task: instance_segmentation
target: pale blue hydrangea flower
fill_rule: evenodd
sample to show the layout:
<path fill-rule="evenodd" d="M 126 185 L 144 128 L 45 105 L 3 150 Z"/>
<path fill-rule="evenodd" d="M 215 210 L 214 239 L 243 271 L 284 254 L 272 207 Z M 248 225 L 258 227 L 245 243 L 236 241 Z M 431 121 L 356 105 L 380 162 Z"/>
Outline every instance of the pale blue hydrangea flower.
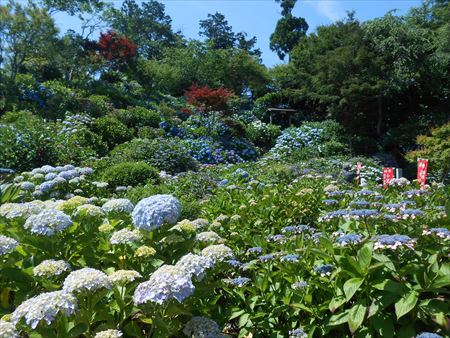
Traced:
<path fill-rule="evenodd" d="M 403 209 L 405 210 L 400 210 L 400 217 L 403 219 L 407 219 L 409 218 L 414 219 L 418 217 L 424 216 L 425 213 L 421 210 L 417 209 Z"/>
<path fill-rule="evenodd" d="M 149 197 L 142 200 L 136 205 L 132 213 L 132 218 L 133 224 L 136 228 L 148 231 L 154 230 L 160 227 L 165 221 L 172 224 L 176 223 L 181 212 L 181 205 L 177 198 L 170 195 L 156 195 Z"/>
<path fill-rule="evenodd" d="M 142 240 L 142 236 L 138 230 L 130 230 L 125 228 L 120 230 L 113 233 L 110 239 L 110 243 L 114 245 L 123 244 L 130 244 L 138 242 Z"/>
<path fill-rule="evenodd" d="M 424 332 L 420 333 L 420 334 L 415 337 L 417 338 L 442 338 L 444 337 L 440 335 L 435 333 L 425 332 Z"/>
<path fill-rule="evenodd" d="M 52 172 L 47 174 L 46 174 L 44 178 L 46 182 L 47 181 L 51 181 L 54 180 L 57 176 L 57 174 Z"/>
<path fill-rule="evenodd" d="M 286 262 L 295 263 L 299 261 L 299 255 L 297 254 L 287 254 L 289 255 L 282 256 L 280 259 L 281 262 Z"/>
<path fill-rule="evenodd" d="M 68 271 L 72 268 L 71 267 L 68 263 L 63 260 L 58 260 L 48 259 L 50 260 L 45 260 L 33 268 L 33 275 L 36 276 L 49 278 L 62 275 L 64 272 Z"/>
<path fill-rule="evenodd" d="M 184 326 L 183 332 L 187 337 L 192 338 L 216 338 L 225 337 L 221 332 L 216 322 L 208 318 L 202 317 L 196 316 L 198 317 L 192 317 L 192 319 L 186 323 L 185 328 Z"/>
<path fill-rule="evenodd" d="M 20 184 L 22 190 L 27 191 L 33 191 L 35 189 L 35 185 L 31 182 L 27 181 L 25 181 Z"/>
<path fill-rule="evenodd" d="M 211 269 L 214 265 L 214 261 L 210 258 L 205 256 L 197 255 L 189 253 L 180 258 L 180 259 L 175 266 L 183 268 L 190 274 L 199 277 L 204 273 L 206 269 Z"/>
<path fill-rule="evenodd" d="M 98 332 L 97 332 L 94 338 L 119 338 L 123 337 L 123 333 L 121 331 L 113 329 L 110 329 Z"/>
<path fill-rule="evenodd" d="M 289 338 L 307 338 L 308 336 L 306 332 L 301 327 L 294 330 L 289 331 Z"/>
<path fill-rule="evenodd" d="M 305 281 L 298 281 L 300 282 L 296 282 L 291 285 L 292 289 L 297 290 L 302 290 L 308 287 L 310 285 Z"/>
<path fill-rule="evenodd" d="M 227 246 L 223 244 L 220 244 L 216 245 L 211 245 L 205 248 L 201 251 L 201 255 L 204 256 L 211 258 L 214 262 L 214 263 L 221 262 L 228 258 L 233 258 L 234 256 L 234 252 Z"/>
<path fill-rule="evenodd" d="M 42 193 L 47 193 L 51 191 L 55 186 L 56 185 L 54 181 L 52 179 L 51 181 L 47 181 L 40 184 L 37 188 L 38 190 L 44 192 Z"/>
<path fill-rule="evenodd" d="M 78 171 L 74 169 L 71 170 L 63 171 L 58 174 L 58 176 L 66 180 L 67 181 L 76 177 L 79 177 L 80 175 Z"/>
<path fill-rule="evenodd" d="M 71 292 L 95 292 L 101 289 L 110 289 L 112 286 L 111 282 L 106 274 L 99 270 L 91 268 L 82 268 L 82 269 L 71 272 L 66 278 L 63 284 L 63 290 Z"/>
<path fill-rule="evenodd" d="M 233 259 L 228 260 L 224 261 L 231 266 L 234 267 L 238 267 L 242 266 L 242 262 L 238 261 L 240 260 Z"/>
<path fill-rule="evenodd" d="M 134 297 L 133 297 L 135 305 L 146 304 L 144 303 L 153 302 L 158 304 L 162 304 L 173 298 L 174 299 L 181 303 L 185 299 L 194 293 L 195 289 L 191 279 L 191 275 L 182 267 L 169 265 L 163 265 L 150 276 L 149 280 L 138 285 L 134 293 Z"/>
<path fill-rule="evenodd" d="M 19 244 L 17 241 L 12 238 L 2 235 L 0 235 L 0 256 L 6 255 L 7 254 L 13 251 Z"/>
<path fill-rule="evenodd" d="M 0 206 L 0 215 L 10 220 L 26 219 L 32 215 L 40 213 L 43 209 L 41 202 L 33 201 L 32 202 L 18 203 L 6 203 Z"/>
<path fill-rule="evenodd" d="M 20 338 L 19 333 L 13 323 L 2 320 L 0 320 L 0 337 L 3 338 Z"/>
<path fill-rule="evenodd" d="M 266 262 L 272 260 L 276 257 L 274 254 L 265 254 L 267 255 L 262 255 L 257 258 L 262 262 Z"/>
<path fill-rule="evenodd" d="M 31 233 L 39 235 L 52 236 L 59 232 L 63 231 L 68 227 L 72 225 L 72 221 L 69 216 L 68 216 L 61 211 L 53 209 L 48 209 L 50 210 L 45 210 L 38 214 L 30 216 L 25 223 L 24 226 L 25 229 L 29 229 Z"/>
<path fill-rule="evenodd" d="M 55 291 L 41 294 L 25 301 L 16 308 L 11 317 L 11 321 L 16 325 L 23 317 L 26 323 L 34 330 L 41 321 L 45 321 L 47 325 L 51 324 L 59 314 L 63 314 L 68 317 L 77 311 L 77 300 L 75 296 L 69 292 L 64 291 Z"/>
<path fill-rule="evenodd" d="M 233 285 L 238 287 L 242 287 L 249 282 L 250 282 L 250 279 L 246 277 L 236 277 L 236 278 L 224 280 L 227 282 Z"/>
<path fill-rule="evenodd" d="M 134 206 L 128 199 L 122 198 L 119 199 L 112 199 L 103 204 L 102 208 L 104 212 L 109 213 L 132 213 Z"/>

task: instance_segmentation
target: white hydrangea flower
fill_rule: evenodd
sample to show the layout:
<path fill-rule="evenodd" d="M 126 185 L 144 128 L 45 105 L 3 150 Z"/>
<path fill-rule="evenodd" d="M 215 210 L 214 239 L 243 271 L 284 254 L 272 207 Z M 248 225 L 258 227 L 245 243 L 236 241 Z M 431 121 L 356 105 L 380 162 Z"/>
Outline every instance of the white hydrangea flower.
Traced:
<path fill-rule="evenodd" d="M 157 229 L 165 222 L 173 224 L 176 223 L 181 211 L 181 205 L 177 198 L 170 195 L 155 195 L 141 200 L 135 207 L 132 213 L 132 219 L 133 223 L 136 228 L 149 231 Z"/>
<path fill-rule="evenodd" d="M 74 314 L 77 310 L 77 298 L 72 294 L 63 290 L 64 291 L 55 291 L 41 294 L 25 301 L 16 308 L 12 315 L 11 320 L 16 325 L 23 317 L 26 323 L 34 330 L 43 319 L 48 326 L 53 322 L 56 316 L 60 313 L 62 313 L 67 316 Z"/>
<path fill-rule="evenodd" d="M 69 216 L 68 216 L 61 211 L 53 209 L 48 209 L 50 210 L 45 210 L 38 214 L 30 216 L 25 223 L 24 226 L 25 229 L 29 229 L 31 233 L 40 235 L 49 236 L 53 236 L 55 233 L 60 232 L 72 225 L 72 221 Z"/>
<path fill-rule="evenodd" d="M 139 272 L 132 270 L 118 270 L 108 276 L 109 280 L 114 284 L 124 284 L 132 282 L 137 279 L 142 277 L 142 276 Z"/>
<path fill-rule="evenodd" d="M 205 256 L 197 255 L 189 253 L 180 258 L 180 260 L 175 265 L 183 268 L 190 274 L 199 277 L 203 274 L 205 270 L 214 267 L 214 261 L 210 258 Z"/>
<path fill-rule="evenodd" d="M 121 244 L 130 244 L 141 241 L 142 240 L 142 236 L 139 231 L 140 230 L 130 230 L 125 228 L 120 230 L 113 233 L 110 239 L 110 243 L 114 245 Z"/>
<path fill-rule="evenodd" d="M 91 292 L 95 292 L 103 288 L 110 289 L 112 285 L 106 274 L 99 270 L 91 268 L 82 268 L 82 269 L 71 272 L 66 278 L 63 284 L 63 290 L 71 292 L 81 292 L 86 291 Z"/>
<path fill-rule="evenodd" d="M 128 199 L 122 198 L 119 199 L 112 199 L 103 204 L 102 208 L 104 212 L 109 213 L 132 213 L 134 206 Z"/>
<path fill-rule="evenodd" d="M 0 338 L 19 338 L 19 333 L 16 329 L 15 325 L 13 323 L 2 320 L 0 320 Z"/>
<path fill-rule="evenodd" d="M 58 276 L 71 269 L 71 267 L 68 263 L 63 260 L 55 260 L 51 259 L 49 260 L 45 260 L 40 263 L 40 264 L 33 268 L 33 272 L 34 276 L 37 276 L 49 278 L 51 277 Z"/>
<path fill-rule="evenodd" d="M 225 337 L 221 332 L 217 323 L 209 318 L 197 316 L 192 318 L 189 322 L 187 322 L 183 330 L 184 334 L 189 337 L 200 338 L 205 338 L 209 337 L 214 338 Z"/>
<path fill-rule="evenodd" d="M 214 262 L 214 263 L 219 262 L 221 262 L 227 258 L 231 258 L 235 256 L 232 250 L 227 246 L 223 244 L 219 244 L 217 245 L 211 245 L 205 248 L 201 251 L 201 255 L 211 258 Z"/>
<path fill-rule="evenodd" d="M 198 234 L 197 233 L 196 239 L 197 241 L 204 242 L 219 242 L 223 240 L 216 232 L 210 231 L 206 231 Z"/>
<path fill-rule="evenodd" d="M 135 254 L 136 257 L 148 257 L 153 256 L 156 254 L 156 250 L 154 248 L 147 246 L 143 245 L 145 246 L 141 246 L 136 249 Z"/>
<path fill-rule="evenodd" d="M 35 201 L 32 202 L 18 203 L 6 203 L 0 206 L 0 215 L 6 218 L 11 220 L 22 219 L 26 219 L 32 215 L 40 213 L 43 209 L 41 203 Z"/>
<path fill-rule="evenodd" d="M 121 331 L 113 329 L 109 329 L 107 330 L 101 331 L 95 334 L 94 338 L 120 338 L 124 335 L 123 334 Z"/>
<path fill-rule="evenodd" d="M 19 245 L 19 242 L 18 242 L 12 238 L 2 235 L 0 235 L 0 256 L 2 256 L 11 252 Z"/>
<path fill-rule="evenodd" d="M 194 293 L 195 288 L 192 282 L 190 274 L 183 268 L 177 266 L 167 265 L 163 265 L 150 276 L 149 280 L 138 285 L 135 291 L 133 299 L 136 305 L 143 304 L 149 302 L 154 302 L 158 304 L 162 304 L 172 298 L 176 299 L 179 303 Z"/>
<path fill-rule="evenodd" d="M 91 204 L 85 204 L 77 207 L 74 214 L 75 217 L 86 217 L 99 218 L 103 218 L 104 214 L 103 210 L 99 207 Z"/>
<path fill-rule="evenodd" d="M 208 226 L 209 224 L 208 220 L 200 218 L 193 220 L 192 222 L 197 228 L 198 229 Z"/>

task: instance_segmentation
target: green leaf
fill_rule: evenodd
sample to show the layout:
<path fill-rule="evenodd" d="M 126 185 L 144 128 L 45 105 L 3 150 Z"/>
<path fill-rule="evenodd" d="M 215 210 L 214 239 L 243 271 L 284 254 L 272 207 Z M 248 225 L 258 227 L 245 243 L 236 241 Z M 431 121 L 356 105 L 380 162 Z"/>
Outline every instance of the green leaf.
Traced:
<path fill-rule="evenodd" d="M 367 309 L 367 307 L 364 301 L 359 301 L 350 309 L 349 314 L 348 322 L 349 328 L 352 333 L 356 332 L 361 325 L 364 320 Z"/>
<path fill-rule="evenodd" d="M 78 337 L 82 335 L 87 329 L 87 327 L 85 324 L 81 323 L 79 323 L 70 330 L 68 334 L 69 334 L 69 337 Z"/>
<path fill-rule="evenodd" d="M 246 325 L 249 320 L 250 314 L 246 313 L 245 313 L 239 318 L 238 325 L 239 323 L 239 328 L 241 328 L 245 326 L 246 326 Z"/>
<path fill-rule="evenodd" d="M 359 265 L 361 269 L 364 273 L 366 273 L 370 264 L 372 259 L 373 247 L 373 243 L 367 243 L 358 251 L 357 256 Z"/>
<path fill-rule="evenodd" d="M 404 315 L 411 311 L 415 306 L 418 300 L 418 297 L 416 292 L 415 291 L 411 291 L 408 293 L 395 303 L 395 312 L 397 316 L 397 319 L 401 318 Z"/>
<path fill-rule="evenodd" d="M 332 316 L 331 316 L 328 322 L 328 326 L 338 326 L 347 322 L 348 320 L 349 315 L 349 311 L 348 310 Z"/>
<path fill-rule="evenodd" d="M 345 300 L 347 302 L 352 298 L 356 291 L 357 291 L 364 281 L 364 279 L 360 278 L 351 278 L 345 282 L 343 288 L 345 296 L 346 297 Z"/>
<path fill-rule="evenodd" d="M 399 295 L 403 295 L 404 293 L 403 287 L 400 283 L 393 281 L 389 279 L 386 279 L 381 282 L 372 285 L 372 287 L 378 290 L 386 291 L 392 293 Z"/>
<path fill-rule="evenodd" d="M 329 306 L 329 310 L 333 313 L 342 305 L 346 302 L 344 295 L 337 295 L 331 299 Z"/>
<path fill-rule="evenodd" d="M 363 275 L 359 265 L 354 258 L 349 256 L 344 256 L 346 257 L 342 257 L 338 260 L 342 270 L 346 272 L 349 275 L 353 277 L 362 277 Z"/>
<path fill-rule="evenodd" d="M 395 330 L 392 318 L 387 314 L 382 312 L 380 312 L 373 316 L 371 320 L 371 322 L 373 326 L 377 332 L 379 337 L 386 337 L 390 338 L 395 336 Z"/>
<path fill-rule="evenodd" d="M 444 276 L 440 276 L 435 279 L 432 284 L 432 288 L 442 288 L 447 286 L 450 285 L 450 275 L 446 275 Z"/>

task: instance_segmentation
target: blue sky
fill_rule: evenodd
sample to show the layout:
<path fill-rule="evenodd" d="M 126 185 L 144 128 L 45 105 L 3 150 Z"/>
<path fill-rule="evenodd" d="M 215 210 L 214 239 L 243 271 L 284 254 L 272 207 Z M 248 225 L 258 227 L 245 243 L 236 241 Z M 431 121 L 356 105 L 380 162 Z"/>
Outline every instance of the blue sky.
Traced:
<path fill-rule="evenodd" d="M 208 13 L 220 12 L 225 16 L 235 32 L 243 31 L 258 38 L 258 46 L 263 53 L 263 63 L 269 66 L 281 63 L 276 54 L 269 49 L 269 40 L 279 18 L 281 10 L 279 5 L 273 0 L 162 0 L 166 7 L 166 13 L 171 16 L 174 30 L 180 30 L 186 38 L 198 38 L 199 21 L 206 18 Z M 396 9 L 398 14 L 404 14 L 412 7 L 420 5 L 422 1 L 416 0 L 299 0 L 293 11 L 294 15 L 304 17 L 310 27 L 308 33 L 314 31 L 317 26 L 330 23 L 346 16 L 347 11 L 355 10 L 357 18 L 362 21 L 382 16 L 390 10 Z M 63 32 L 68 29 L 79 30 L 79 24 L 76 18 L 71 18 L 64 14 L 59 14 L 55 17 L 59 27 Z M 120 7 L 122 1 L 112 1 L 116 6 Z"/>

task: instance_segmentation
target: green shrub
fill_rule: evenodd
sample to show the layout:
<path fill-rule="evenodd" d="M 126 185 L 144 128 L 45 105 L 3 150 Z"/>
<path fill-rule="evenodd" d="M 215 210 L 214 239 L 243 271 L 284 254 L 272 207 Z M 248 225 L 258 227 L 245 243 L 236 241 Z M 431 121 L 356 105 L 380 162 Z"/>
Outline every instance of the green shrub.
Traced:
<path fill-rule="evenodd" d="M 135 139 L 129 142 L 120 145 L 113 149 L 110 154 L 111 161 L 115 163 L 131 161 L 144 161 L 160 170 L 166 171 L 170 173 L 176 173 L 195 169 L 197 164 L 189 154 L 188 150 L 180 144 L 178 140 L 172 139 L 158 138 L 153 140 L 145 139 Z"/>
<path fill-rule="evenodd" d="M 109 183 L 112 187 L 123 186 L 135 186 L 145 184 L 150 181 L 151 183 L 155 183 L 159 181 L 159 175 L 157 170 L 153 167 L 144 162 L 124 162 L 112 166 L 105 170 L 103 174 L 103 180 Z"/>
<path fill-rule="evenodd" d="M 67 134 L 62 132 L 55 136 L 54 141 L 54 146 L 56 151 L 57 157 L 56 163 L 61 165 L 69 163 L 78 165 L 91 158 L 107 155 L 107 146 L 100 136 L 85 128 L 79 128 L 76 132 Z"/>
<path fill-rule="evenodd" d="M 1 167 L 7 167 L 15 169 L 27 170 L 51 162 L 55 160 L 56 154 L 52 140 L 54 136 L 53 124 L 47 123 L 41 118 L 27 111 L 21 111 L 17 112 L 8 112 L 0 118 L 0 159 Z"/>
<path fill-rule="evenodd" d="M 440 179 L 442 180 L 446 179 L 450 171 L 450 122 L 430 131 L 432 135 L 421 135 L 417 137 L 417 143 L 419 144 L 420 148 L 414 151 L 409 152 L 406 156 L 410 162 L 416 163 L 417 158 L 427 158 L 429 161 L 430 170 L 439 173 Z"/>
<path fill-rule="evenodd" d="M 146 126 L 156 128 L 158 128 L 161 120 L 159 114 L 152 110 L 147 109 L 143 107 L 132 107 L 132 108 L 117 110 L 114 114 L 120 121 L 129 127 L 134 128 Z"/>
<path fill-rule="evenodd" d="M 94 117 L 100 117 L 105 115 L 113 110 L 113 105 L 108 97 L 103 95 L 91 95 L 86 98 L 81 98 L 78 102 L 80 110 Z"/>
<path fill-rule="evenodd" d="M 132 139 L 133 135 L 131 130 L 124 124 L 114 117 L 110 116 L 105 116 L 95 120 L 92 127 L 93 131 L 100 135 L 103 140 L 107 144 L 109 149 L 111 149 L 115 146 L 119 144 L 123 143 Z"/>
<path fill-rule="evenodd" d="M 246 131 L 246 135 L 249 140 L 253 142 L 256 146 L 265 148 L 272 147 L 275 143 L 276 138 L 281 134 L 281 129 L 279 126 L 272 124 L 267 124 L 258 120 L 247 125 Z"/>
<path fill-rule="evenodd" d="M 140 127 L 137 132 L 137 137 L 140 138 L 154 139 L 155 138 L 162 137 L 165 135 L 164 134 L 163 130 L 159 128 L 155 128 L 151 127 L 143 126 L 144 127 Z"/>

